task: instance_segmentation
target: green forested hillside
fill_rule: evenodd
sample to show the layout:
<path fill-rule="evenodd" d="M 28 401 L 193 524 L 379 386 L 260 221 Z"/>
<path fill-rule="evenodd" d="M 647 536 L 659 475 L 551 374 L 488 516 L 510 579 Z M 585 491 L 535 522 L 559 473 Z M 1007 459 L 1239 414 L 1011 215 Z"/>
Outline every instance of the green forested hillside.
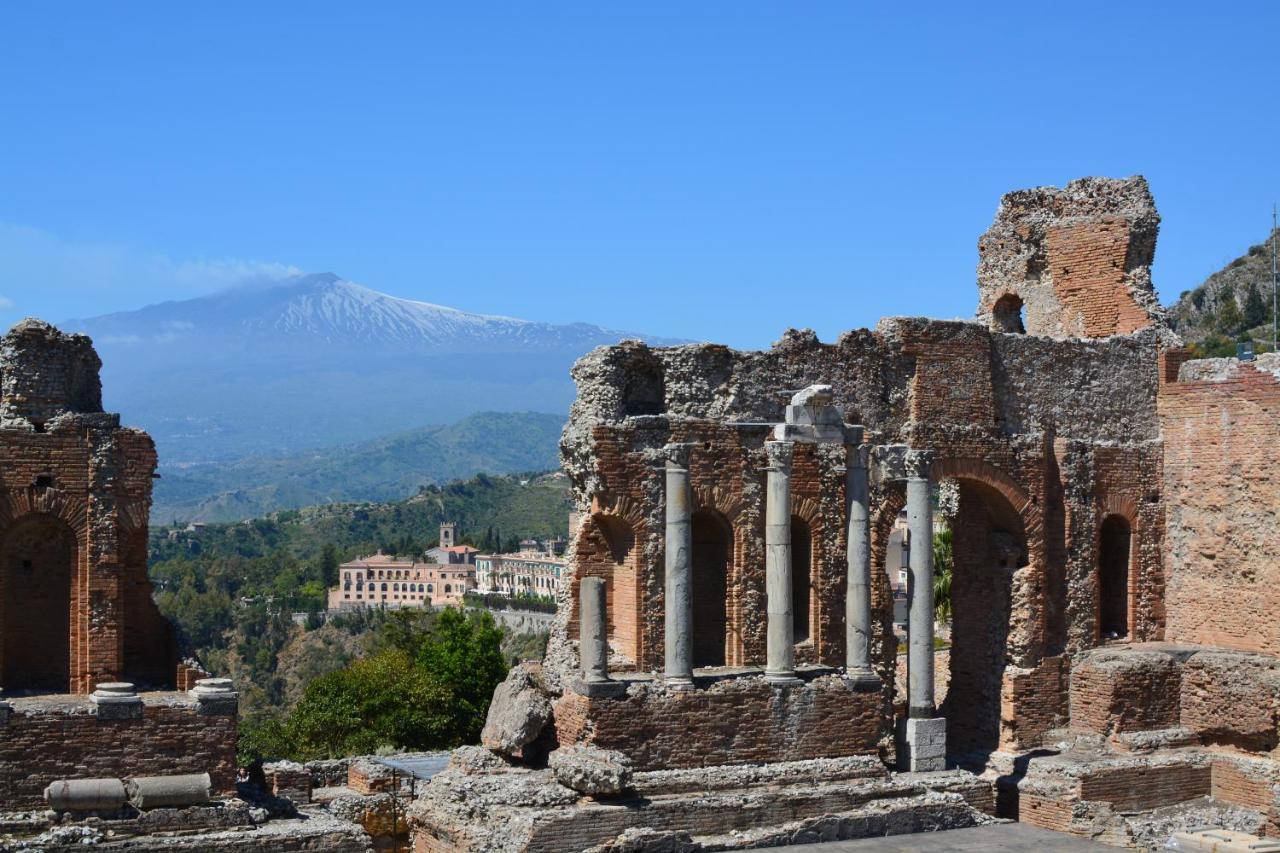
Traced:
<path fill-rule="evenodd" d="M 399 500 L 413 494 L 421 485 L 447 482 L 484 472 L 495 474 L 552 469 L 558 466 L 558 442 L 564 422 L 563 416 L 530 412 L 516 413 L 491 412 L 473 415 L 452 425 L 421 428 L 357 444 L 275 458 L 252 457 L 232 463 L 162 467 L 161 478 L 155 485 L 152 517 L 156 522 L 187 521 L 235 521 L 285 509 L 335 502 Z"/>
<path fill-rule="evenodd" d="M 215 671 L 235 677 L 247 712 L 290 703 L 309 680 L 358 656 L 356 637 L 368 626 L 357 624 L 306 631 L 292 621 L 292 612 L 314 612 L 324 608 L 326 588 L 336 582 L 339 563 L 378 550 L 413 558 L 437 542 L 440 522 L 457 521 L 463 542 L 505 548 L 521 537 L 566 536 L 571 505 L 567 480 L 561 473 L 533 475 L 495 477 L 484 475 L 442 486 L 426 486 L 410 499 L 385 503 L 338 504 L 283 511 L 245 522 L 206 525 L 189 531 L 184 525 L 154 527 L 150 543 L 150 572 L 160 609 L 178 626 L 183 647 Z"/>
<path fill-rule="evenodd" d="M 1200 357 L 1236 355 L 1236 343 L 1253 340 L 1256 352 L 1270 351 L 1272 335 L 1272 234 L 1267 239 L 1250 247 L 1245 253 L 1211 275 L 1197 288 L 1184 292 L 1170 310 L 1170 318 L 1175 329 Z"/>

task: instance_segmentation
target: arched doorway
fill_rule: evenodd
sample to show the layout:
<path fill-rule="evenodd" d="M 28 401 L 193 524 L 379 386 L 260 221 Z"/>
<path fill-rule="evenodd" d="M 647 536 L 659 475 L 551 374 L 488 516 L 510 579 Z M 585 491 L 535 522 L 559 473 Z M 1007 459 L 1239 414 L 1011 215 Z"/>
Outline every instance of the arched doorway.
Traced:
<path fill-rule="evenodd" d="M 1099 531 L 1098 582 L 1099 639 L 1103 641 L 1127 638 L 1129 634 L 1129 587 L 1131 540 L 1131 531 L 1129 523 L 1123 516 L 1109 515 L 1103 521 Z"/>
<path fill-rule="evenodd" d="M 812 601 L 812 539 L 810 524 L 799 516 L 791 516 L 791 566 L 793 629 L 793 642 L 797 644 L 811 640 Z"/>
<path fill-rule="evenodd" d="M 5 535 L 0 550 L 0 588 L 3 599 L 3 664 L 0 681 L 5 690 L 61 693 L 70 691 L 70 655 L 71 587 L 78 550 L 74 532 L 62 522 L 50 516 L 33 516 L 17 521 Z"/>
<path fill-rule="evenodd" d="M 692 515 L 692 554 L 693 666 L 698 667 L 723 666 L 726 660 L 726 609 L 728 567 L 731 554 L 731 528 L 721 515 L 712 511 L 700 510 Z"/>
<path fill-rule="evenodd" d="M 985 763 L 986 757 L 999 746 L 1002 684 L 1006 663 L 1014 571 L 1027 565 L 1029 558 L 1023 520 L 1001 491 L 984 481 L 960 478 L 958 482 L 955 516 L 950 519 L 952 532 L 952 571 L 949 590 L 952 625 L 952 643 L 949 653 L 949 684 L 939 712 L 947 719 L 948 753 L 962 762 Z"/>

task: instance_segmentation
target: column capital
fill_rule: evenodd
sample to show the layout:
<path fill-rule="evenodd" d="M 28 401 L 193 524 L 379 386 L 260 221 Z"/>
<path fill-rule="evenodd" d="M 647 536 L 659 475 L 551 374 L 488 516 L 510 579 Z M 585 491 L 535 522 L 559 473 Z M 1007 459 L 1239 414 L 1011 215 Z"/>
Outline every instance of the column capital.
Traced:
<path fill-rule="evenodd" d="M 695 445 L 691 443 L 670 443 L 663 446 L 662 452 L 666 468 L 687 469 L 692 451 Z"/>
<path fill-rule="evenodd" d="M 844 443 L 848 446 L 854 447 L 861 446 L 864 441 L 866 431 L 863 425 L 844 424 Z"/>
<path fill-rule="evenodd" d="M 794 441 L 773 440 L 763 443 L 769 470 L 789 471 L 792 463 L 794 451 Z"/>
<path fill-rule="evenodd" d="M 904 463 L 905 463 L 906 478 L 927 480 L 931 478 L 931 470 L 937 455 L 933 451 L 925 449 L 911 449 L 906 452 Z"/>

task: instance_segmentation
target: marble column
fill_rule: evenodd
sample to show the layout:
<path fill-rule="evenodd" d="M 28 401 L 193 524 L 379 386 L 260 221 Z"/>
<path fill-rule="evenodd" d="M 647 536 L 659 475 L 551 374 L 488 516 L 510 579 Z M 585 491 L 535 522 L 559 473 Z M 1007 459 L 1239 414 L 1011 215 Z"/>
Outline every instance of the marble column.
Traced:
<path fill-rule="evenodd" d="M 668 444 L 664 449 L 665 461 L 665 532 L 664 643 L 665 657 L 664 678 L 668 686 L 680 689 L 692 687 L 692 657 L 691 518 L 692 496 L 688 462 L 692 444 Z"/>
<path fill-rule="evenodd" d="M 846 676 L 855 689 L 878 690 L 882 684 L 871 665 L 870 641 L 872 629 L 870 523 L 868 473 L 868 448 L 862 444 L 862 427 L 853 426 L 848 428 L 846 489 L 848 506 L 846 539 L 847 547 L 846 642 Z"/>
<path fill-rule="evenodd" d="M 934 610 L 933 587 L 933 536 L 932 513 L 927 465 L 922 463 L 913 466 L 906 483 L 906 503 L 909 541 L 910 579 L 910 595 L 908 641 L 908 683 L 909 717 L 926 719 L 934 717 Z"/>
<path fill-rule="evenodd" d="M 767 629 L 766 680 L 778 684 L 797 683 L 794 662 L 794 628 L 792 595 L 790 478 L 794 444 L 789 441 L 769 441 L 764 444 L 768 460 L 766 494 L 765 539 L 766 565 Z"/>

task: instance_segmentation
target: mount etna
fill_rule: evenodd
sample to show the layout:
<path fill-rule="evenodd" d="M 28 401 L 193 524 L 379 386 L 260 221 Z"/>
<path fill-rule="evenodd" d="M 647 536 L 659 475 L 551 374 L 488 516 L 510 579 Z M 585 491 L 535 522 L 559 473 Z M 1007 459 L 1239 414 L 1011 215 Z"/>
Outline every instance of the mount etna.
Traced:
<path fill-rule="evenodd" d="M 102 359 L 105 408 L 122 412 L 126 423 L 146 429 L 157 441 L 162 467 L 156 502 L 167 509 L 191 511 L 212 501 L 222 507 L 217 515 L 251 513 L 263 507 L 255 498 L 232 510 L 238 499 L 219 499 L 223 487 L 271 492 L 273 506 L 294 505 L 321 492 L 332 500 L 370 498 L 334 469 L 334 482 L 309 488 L 292 500 L 274 478 L 285 470 L 314 482 L 325 479 L 325 449 L 374 441 L 366 450 L 386 462 L 386 448 L 422 444 L 420 461 L 392 480 L 403 487 L 406 475 L 424 483 L 473 474 L 545 469 L 555 457 L 555 429 L 548 429 L 548 414 L 563 419 L 575 392 L 568 371 L 575 360 L 596 346 L 634 337 L 665 345 L 676 341 L 578 323 L 554 324 L 472 313 L 380 293 L 326 272 L 248 285 L 189 300 L 166 302 L 132 311 L 61 322 L 62 329 L 90 334 Z M 442 442 L 469 446 L 465 465 L 444 458 Z M 527 413 L 496 418 L 471 417 L 483 412 Z M 472 431 L 484 447 L 460 434 Z M 456 424 L 440 433 L 425 428 Z"/>

